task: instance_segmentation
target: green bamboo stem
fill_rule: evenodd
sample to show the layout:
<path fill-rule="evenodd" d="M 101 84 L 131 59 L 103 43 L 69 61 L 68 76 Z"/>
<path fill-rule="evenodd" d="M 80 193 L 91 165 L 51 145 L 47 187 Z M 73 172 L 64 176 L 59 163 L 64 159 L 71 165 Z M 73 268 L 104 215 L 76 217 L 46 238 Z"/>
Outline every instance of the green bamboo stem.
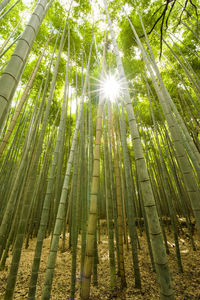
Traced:
<path fill-rule="evenodd" d="M 62 228 L 64 218 L 65 214 L 66 201 L 68 192 L 70 176 L 74 153 L 77 143 L 78 133 L 80 125 L 80 121 L 84 110 L 84 99 L 86 91 L 86 87 L 88 79 L 91 53 L 92 49 L 92 41 L 91 43 L 90 52 L 88 60 L 87 70 L 86 75 L 83 91 L 82 97 L 80 105 L 80 109 L 78 117 L 76 123 L 73 137 L 69 156 L 67 166 L 65 177 L 62 190 L 59 206 L 54 229 L 52 240 L 48 261 L 47 270 L 46 270 L 44 286 L 42 293 L 42 300 L 49 299 L 50 297 L 54 271 L 58 246 L 59 238 Z"/>
<path fill-rule="evenodd" d="M 163 240 L 158 216 L 154 198 L 145 161 L 139 134 L 136 121 L 134 114 L 130 96 L 129 89 L 120 55 L 109 15 L 107 7 L 106 1 L 104 1 L 109 26 L 113 44 L 119 73 L 121 80 L 123 77 L 123 91 L 127 114 L 128 119 L 130 128 L 134 151 L 135 156 L 135 160 L 138 177 L 141 193 L 148 222 L 150 236 L 157 275 L 160 287 L 160 295 L 161 299 L 174 299 L 173 291 L 171 283 L 171 278 L 168 266 L 165 248 L 163 244 Z"/>
<path fill-rule="evenodd" d="M 5 135 L 0 145 L 0 156 L 1 156 L 5 148 L 11 134 L 17 121 L 24 104 L 28 97 L 34 80 L 35 78 L 41 62 L 47 48 L 49 42 L 51 38 L 51 36 L 50 36 L 39 58 L 36 63 L 28 81 L 22 96 L 13 116 L 10 122 L 9 126 Z"/>
<path fill-rule="evenodd" d="M 114 233 L 113 218 L 111 189 L 110 170 L 106 167 L 109 165 L 108 142 L 107 137 L 107 133 L 106 131 L 107 127 L 105 123 L 105 114 L 104 117 L 104 157 L 105 165 L 104 163 L 105 173 L 105 179 L 106 187 L 105 185 L 106 199 L 106 211 L 107 217 L 108 237 L 109 254 L 110 272 L 110 287 L 113 293 L 116 288 L 116 278 L 115 261 L 114 240 Z"/>
<path fill-rule="evenodd" d="M 126 133 L 125 120 L 123 108 L 122 106 L 122 113 L 121 118 L 119 115 L 119 121 L 121 136 L 122 147 L 123 153 L 124 162 L 125 176 L 126 183 L 127 197 L 128 205 L 127 203 L 128 220 L 129 232 L 131 240 L 131 245 L 133 262 L 134 266 L 135 284 L 136 289 L 137 288 L 141 288 L 141 281 L 140 274 L 138 257 L 137 248 L 137 234 L 135 221 L 134 204 L 133 199 L 135 195 L 136 194 L 132 193 L 133 187 L 131 186 L 132 180 L 131 182 L 131 177 L 130 164 L 131 166 L 128 150 L 126 139 Z"/>
<path fill-rule="evenodd" d="M 46 5 L 49 7 L 53 0 L 49 1 L 49 4 L 47 0 L 41 0 L 37 4 L 28 24 L 27 25 L 17 44 L 15 49 L 11 57 L 0 78 L 0 126 L 4 125 L 5 118 L 12 99 L 18 84 L 21 76 L 29 54 L 35 39 L 38 31 L 47 11 L 46 9 Z"/>

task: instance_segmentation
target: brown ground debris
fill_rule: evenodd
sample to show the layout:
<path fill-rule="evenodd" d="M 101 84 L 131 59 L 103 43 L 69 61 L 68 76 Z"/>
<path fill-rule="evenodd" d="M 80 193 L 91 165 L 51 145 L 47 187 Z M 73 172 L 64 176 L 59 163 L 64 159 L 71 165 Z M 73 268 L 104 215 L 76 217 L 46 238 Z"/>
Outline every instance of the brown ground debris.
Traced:
<path fill-rule="evenodd" d="M 141 247 L 139 251 L 139 261 L 142 283 L 142 287 L 141 291 L 134 288 L 134 278 L 130 244 L 128 249 L 124 244 L 125 264 L 127 287 L 124 291 L 117 291 L 117 297 L 113 297 L 110 292 L 109 285 L 109 266 L 108 245 L 107 236 L 101 235 L 101 241 L 98 245 L 99 260 L 98 271 L 98 287 L 92 285 L 91 290 L 91 300 L 119 299 L 134 300 L 141 300 L 139 299 L 150 300 L 159 299 L 158 285 L 156 279 L 156 274 L 152 272 L 152 269 L 148 252 L 147 244 L 145 236 L 139 238 Z M 187 236 L 185 234 L 180 240 L 180 248 L 184 272 L 179 274 L 176 259 L 175 249 L 171 233 L 167 235 L 170 252 L 168 256 L 170 269 L 171 271 L 176 299 L 183 300 L 200 300 L 200 242 L 196 241 L 197 251 L 193 251 Z M 51 296 L 51 300 L 65 300 L 69 299 L 70 287 L 71 265 L 71 250 L 66 250 L 63 254 L 59 249 L 58 253 Z M 36 239 L 30 241 L 28 249 L 23 249 L 19 271 L 15 290 L 14 299 L 27 299 L 30 276 L 35 247 Z M 43 252 L 42 257 L 37 288 L 37 295 L 36 299 L 40 299 L 44 280 L 45 270 L 49 252 L 50 238 L 46 238 L 44 242 Z M 0 299 L 3 299 L 6 285 L 6 279 L 8 274 L 8 270 L 11 260 L 11 253 L 6 265 L 6 269 L 0 272 Z M 80 275 L 79 267 L 80 257 L 80 246 L 78 246 L 77 289 L 76 300 L 80 299 L 79 295 Z M 68 236 L 66 239 L 66 246 L 68 241 Z M 62 240 L 59 241 L 61 245 Z"/>

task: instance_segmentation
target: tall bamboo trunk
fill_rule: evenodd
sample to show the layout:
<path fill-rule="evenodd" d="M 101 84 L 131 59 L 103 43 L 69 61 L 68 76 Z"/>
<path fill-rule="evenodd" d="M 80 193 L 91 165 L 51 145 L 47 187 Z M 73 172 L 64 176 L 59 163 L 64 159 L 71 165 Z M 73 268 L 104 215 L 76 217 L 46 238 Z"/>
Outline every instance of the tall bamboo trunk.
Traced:
<path fill-rule="evenodd" d="M 15 49 L 11 57 L 0 78 L 0 127 L 2 127 L 4 123 L 6 116 L 8 110 L 24 69 L 27 59 L 38 32 L 41 24 L 45 16 L 46 12 L 53 0 L 51 0 L 48 4 L 48 0 L 40 0 L 37 4 L 29 22 L 26 27 L 23 33 L 19 39 Z"/>
<path fill-rule="evenodd" d="M 108 143 L 107 136 L 107 131 L 106 133 L 107 128 L 105 120 L 105 113 L 104 116 L 104 148 L 105 176 L 105 184 L 106 204 L 107 223 L 108 231 L 108 239 L 109 253 L 110 273 L 110 288 L 113 293 L 116 288 L 116 277 L 115 262 L 114 241 L 114 236 L 113 215 L 113 209 L 112 205 L 111 188 L 110 171 L 107 167 L 109 164 Z"/>
<path fill-rule="evenodd" d="M 139 183 L 142 197 L 147 218 L 153 253 L 156 268 L 157 276 L 159 282 L 160 288 L 160 295 L 161 299 L 174 299 L 173 291 L 171 282 L 171 278 L 170 274 L 164 245 L 157 211 L 155 201 L 153 194 L 145 161 L 139 134 L 136 121 L 134 114 L 130 96 L 128 84 L 125 75 L 124 69 L 117 44 L 108 11 L 106 0 L 104 0 L 105 7 L 109 26 L 115 53 L 119 73 L 122 80 L 124 96 L 124 98 L 126 105 L 126 109 L 130 128 L 132 140 L 135 156 L 135 160 Z"/>
<path fill-rule="evenodd" d="M 121 287 L 122 289 L 126 287 L 125 269 L 124 266 L 124 258 L 123 239 L 123 228 L 122 209 L 121 189 L 121 187 L 120 178 L 118 160 L 116 148 L 115 144 L 115 140 L 113 127 L 112 120 L 112 114 L 111 105 L 109 102 L 109 117 L 111 125 L 112 131 L 112 145 L 114 157 L 114 162 L 115 182 L 116 186 L 117 214 L 117 224 L 118 228 L 119 244 L 119 254 L 120 272 L 119 274 L 121 282 Z"/>
<path fill-rule="evenodd" d="M 89 298 L 90 292 L 90 284 L 91 280 L 92 268 L 94 256 L 94 247 L 95 237 L 97 225 L 97 200 L 99 188 L 100 164 L 100 150 L 101 142 L 102 120 L 103 114 L 104 100 L 102 96 L 100 96 L 97 115 L 96 132 L 96 136 L 94 153 L 93 168 L 92 182 L 91 186 L 90 201 L 90 208 L 88 221 L 88 225 L 86 239 L 86 251 L 84 265 L 82 281 L 81 290 L 80 294 L 81 298 L 85 300 Z"/>
<path fill-rule="evenodd" d="M 28 97 L 34 80 L 36 76 L 38 70 L 43 57 L 49 42 L 50 38 L 49 38 L 39 58 L 36 63 L 29 79 L 26 86 L 22 96 L 14 114 L 12 118 L 6 133 L 0 145 L 0 156 L 1 156 L 5 148 L 11 134 L 17 121 L 24 104 Z"/>
<path fill-rule="evenodd" d="M 10 1 L 11 0 L 3 0 L 0 4 L 0 12 L 3 10 Z"/>
<path fill-rule="evenodd" d="M 138 44 L 140 48 L 147 67 L 150 73 L 152 80 L 154 86 L 167 121 L 169 128 L 175 147 L 176 151 L 176 155 L 183 177 L 184 182 L 190 199 L 192 208 L 195 218 L 197 230 L 200 236 L 200 204 L 199 200 L 200 192 L 199 188 L 197 184 L 193 169 L 188 158 L 188 154 L 197 173 L 198 178 L 200 176 L 199 171 L 199 157 L 200 155 L 196 147 L 192 141 L 187 129 L 178 112 L 176 107 L 171 98 L 162 80 L 160 73 L 156 64 L 154 56 L 142 21 L 141 16 L 140 19 L 146 39 L 148 47 L 150 52 L 151 58 L 149 57 L 141 43 L 136 31 L 129 18 L 129 22 L 132 29 L 136 38 Z M 153 67 L 160 84 L 160 88 L 158 85 L 154 74 L 152 68 Z M 152 67 L 150 65 L 151 62 Z"/>
<path fill-rule="evenodd" d="M 134 204 L 133 200 L 135 200 L 135 193 L 133 192 L 133 188 L 131 184 L 132 183 L 131 178 L 131 172 L 130 168 L 131 164 L 129 156 L 126 138 L 126 133 L 125 120 L 123 108 L 122 106 L 122 117 L 119 116 L 120 131 L 121 135 L 121 139 L 123 154 L 124 163 L 125 175 L 125 180 L 127 191 L 127 199 L 128 205 L 127 203 L 128 225 L 130 234 L 132 249 L 132 254 L 134 267 L 135 283 L 136 288 L 141 288 L 141 283 L 139 266 L 137 248 L 137 234 L 135 220 Z"/>
<path fill-rule="evenodd" d="M 65 87 L 64 91 L 62 108 L 60 121 L 59 126 L 58 136 L 55 145 L 52 163 L 48 180 L 46 193 L 42 210 L 40 225 L 37 237 L 37 240 L 32 268 L 31 278 L 30 282 L 28 299 L 35 299 L 36 287 L 41 256 L 43 241 L 45 237 L 50 207 L 50 203 L 52 195 L 53 189 L 53 181 L 55 177 L 55 172 L 58 160 L 59 153 L 59 149 L 62 141 L 62 135 L 64 130 L 67 112 L 67 96 L 68 98 L 67 92 L 68 80 L 69 58 L 69 52 L 68 54 L 68 58 L 66 70 L 65 83 Z"/>
<path fill-rule="evenodd" d="M 69 183 L 70 179 L 71 169 L 73 162 L 74 152 L 77 145 L 78 134 L 80 125 L 81 118 L 84 111 L 84 101 L 86 90 L 89 73 L 90 63 L 92 49 L 93 39 L 93 35 L 90 47 L 90 51 L 88 60 L 86 76 L 84 85 L 82 97 L 80 105 L 80 109 L 78 117 L 76 123 L 73 137 L 69 156 L 67 166 L 66 172 L 63 185 L 56 219 L 53 233 L 49 256 L 48 259 L 47 270 L 46 270 L 44 286 L 42 293 L 42 300 L 45 300 L 50 298 L 51 291 L 53 278 L 56 259 L 58 247 L 59 237 L 62 230 L 63 223 L 65 215 L 66 202 L 68 193 Z"/>

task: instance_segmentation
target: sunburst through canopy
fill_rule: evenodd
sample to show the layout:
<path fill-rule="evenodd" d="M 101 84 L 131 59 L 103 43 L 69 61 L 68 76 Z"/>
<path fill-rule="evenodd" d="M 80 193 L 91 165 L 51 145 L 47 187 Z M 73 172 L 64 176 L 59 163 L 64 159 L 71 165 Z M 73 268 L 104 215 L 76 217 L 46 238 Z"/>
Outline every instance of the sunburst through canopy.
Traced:
<path fill-rule="evenodd" d="M 109 99 L 110 101 L 114 101 L 119 97 L 120 91 L 120 84 L 118 80 L 117 80 L 115 76 L 111 75 L 107 75 L 105 79 L 102 83 L 102 86 L 104 97 Z"/>

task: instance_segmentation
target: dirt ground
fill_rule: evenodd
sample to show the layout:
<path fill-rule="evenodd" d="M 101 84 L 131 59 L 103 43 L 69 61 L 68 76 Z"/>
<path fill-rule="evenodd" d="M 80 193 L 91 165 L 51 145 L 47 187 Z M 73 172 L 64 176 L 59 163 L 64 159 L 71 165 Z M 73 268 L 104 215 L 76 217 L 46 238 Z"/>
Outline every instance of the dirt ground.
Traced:
<path fill-rule="evenodd" d="M 110 293 L 109 286 L 109 268 L 108 245 L 107 237 L 102 234 L 100 244 L 98 244 L 99 261 L 98 270 L 98 287 L 91 286 L 91 300 L 121 299 L 132 300 L 137 300 L 141 299 L 148 300 L 159 299 L 158 286 L 156 279 L 156 274 L 152 272 L 152 269 L 148 252 L 147 244 L 145 236 L 139 238 L 141 247 L 139 251 L 139 261 L 142 283 L 142 290 L 134 289 L 134 278 L 130 244 L 128 251 L 126 245 L 124 246 L 125 264 L 127 287 L 125 290 L 117 292 L 117 297 L 114 298 Z M 175 248 L 173 242 L 172 234 L 168 234 L 168 243 L 170 250 L 170 254 L 168 255 L 169 265 L 171 272 L 176 299 L 185 300 L 195 300 L 200 299 L 200 242 L 196 238 L 197 251 L 193 251 L 188 239 L 186 235 L 182 236 L 180 240 L 180 248 L 184 273 L 179 273 L 176 258 Z M 71 251 L 67 250 L 63 253 L 59 250 L 57 257 L 56 267 L 51 295 L 51 300 L 68 300 L 70 291 L 71 261 Z M 23 249 L 22 257 L 15 290 L 14 299 L 27 299 L 31 268 L 32 264 L 36 239 L 30 240 L 29 249 Z M 36 299 L 40 299 L 48 256 L 50 242 L 50 238 L 46 238 L 44 242 L 43 253 L 42 257 L 37 289 L 37 295 Z M 11 254 L 7 261 L 6 269 L 0 272 L 0 299 L 3 299 L 6 285 L 6 280 L 11 260 Z M 79 295 L 80 273 L 77 267 L 77 287 L 76 300 L 80 299 Z M 78 247 L 78 267 L 80 260 L 80 247 Z M 68 237 L 66 240 L 66 248 L 68 241 Z M 62 241 L 60 239 L 60 248 Z"/>

